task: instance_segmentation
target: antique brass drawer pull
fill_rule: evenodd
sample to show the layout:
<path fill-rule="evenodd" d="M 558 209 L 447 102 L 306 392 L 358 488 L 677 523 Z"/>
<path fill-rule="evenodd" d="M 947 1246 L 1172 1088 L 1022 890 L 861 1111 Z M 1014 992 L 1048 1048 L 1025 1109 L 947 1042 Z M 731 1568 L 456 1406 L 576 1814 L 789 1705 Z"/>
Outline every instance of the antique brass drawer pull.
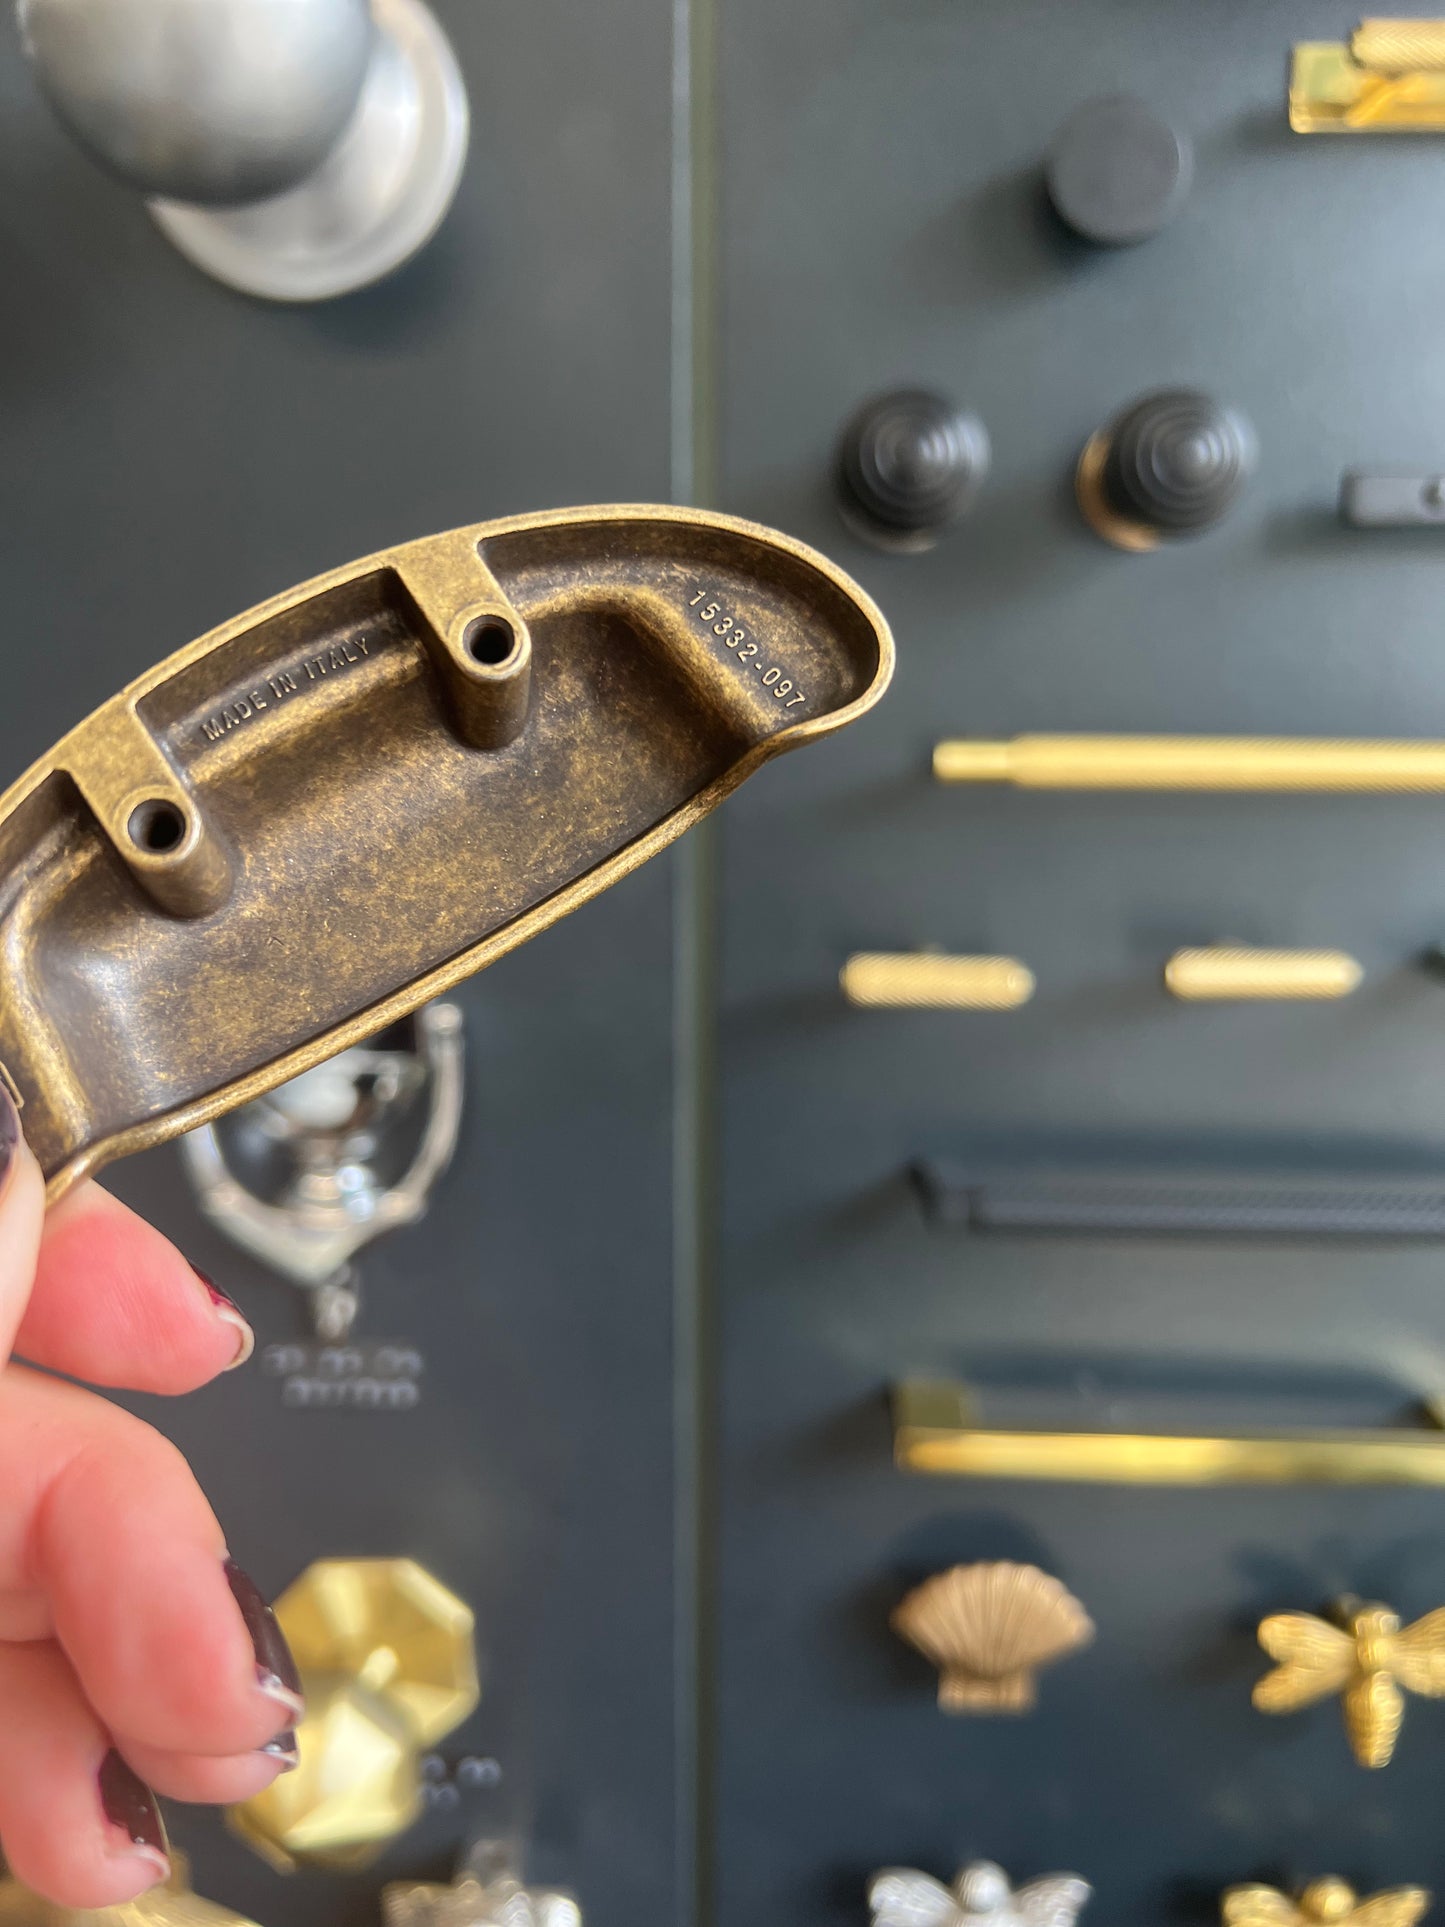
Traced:
<path fill-rule="evenodd" d="M 901 1470 L 946 1476 L 1108 1483 L 1195 1485 L 1240 1483 L 1445 1485 L 1445 1430 L 1435 1423 L 1415 1429 L 1308 1431 L 1213 1436 L 992 1428 L 980 1424 L 968 1388 L 956 1382 L 904 1381 L 893 1392 L 894 1456 Z"/>
<path fill-rule="evenodd" d="M 680 835 L 771 756 L 844 726 L 878 700 L 892 672 L 892 639 L 875 605 L 827 560 L 788 538 L 733 518 L 673 508 L 620 506 L 527 515 L 398 546 L 316 579 L 226 624 L 150 671 L 98 710 L 0 798 L 0 1058 L 26 1105 L 26 1130 L 56 1194 L 107 1160 L 193 1128 L 374 1032 L 584 903 Z"/>
<path fill-rule="evenodd" d="M 1434 793 L 1445 791 L 1445 742 L 1179 736 L 1027 734 L 1002 741 L 947 740 L 937 743 L 932 761 L 936 779 L 949 783 L 1007 783 L 1023 788 L 1060 789 Z"/>

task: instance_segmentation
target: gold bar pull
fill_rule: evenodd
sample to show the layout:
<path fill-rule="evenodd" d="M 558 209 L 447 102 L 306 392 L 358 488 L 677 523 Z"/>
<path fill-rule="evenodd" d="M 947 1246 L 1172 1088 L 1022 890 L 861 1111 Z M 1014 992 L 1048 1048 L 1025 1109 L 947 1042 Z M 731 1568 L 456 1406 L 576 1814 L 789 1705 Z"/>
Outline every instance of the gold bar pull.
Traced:
<path fill-rule="evenodd" d="M 991 1428 L 980 1424 L 967 1386 L 954 1382 L 904 1381 L 893 1392 L 894 1457 L 900 1470 L 942 1476 L 1095 1483 L 1200 1486 L 1219 1484 L 1445 1485 L 1445 1436 L 1431 1407 L 1429 1427 L 1367 1431 L 1301 1431 L 1217 1436 Z"/>
<path fill-rule="evenodd" d="M 1347 42 L 1302 42 L 1293 47 L 1288 103 L 1290 127 L 1299 134 L 1445 132 L 1445 21 L 1438 19 L 1363 19 Z"/>
<path fill-rule="evenodd" d="M 1263 1000 L 1326 1000 L 1344 997 L 1357 988 L 1364 974 L 1358 961 L 1339 950 L 1273 949 L 1226 945 L 1176 950 L 1165 965 L 1164 982 L 1172 996 L 1188 1001 Z"/>
<path fill-rule="evenodd" d="M 1006 782 L 1023 788 L 1394 793 L 1445 793 L 1445 742 L 1191 736 L 1027 734 L 1004 741 L 944 740 L 936 745 L 932 764 L 937 780 L 950 783 Z"/>
<path fill-rule="evenodd" d="M 1013 1009 L 1029 1001 L 1035 990 L 1034 974 L 1019 960 L 1005 956 L 918 953 L 856 953 L 848 958 L 840 973 L 840 984 L 847 1001 L 857 1006 L 888 1008 L 977 1009 Z"/>

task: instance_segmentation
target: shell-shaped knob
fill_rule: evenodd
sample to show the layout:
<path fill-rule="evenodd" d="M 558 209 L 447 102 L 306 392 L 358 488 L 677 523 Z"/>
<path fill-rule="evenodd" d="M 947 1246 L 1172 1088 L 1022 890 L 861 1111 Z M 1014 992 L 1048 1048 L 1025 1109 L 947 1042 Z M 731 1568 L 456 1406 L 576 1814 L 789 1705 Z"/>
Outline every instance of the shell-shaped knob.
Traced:
<path fill-rule="evenodd" d="M 1127 407 L 1088 443 L 1080 460 L 1076 482 L 1079 505 L 1095 530 L 1117 546 L 1134 550 L 1151 549 L 1163 541 L 1198 534 L 1223 520 L 1241 495 L 1254 466 L 1255 442 L 1251 427 L 1239 412 L 1196 390 L 1172 389 L 1148 394 Z"/>
<path fill-rule="evenodd" d="M 940 1668 L 939 1705 L 946 1713 L 1025 1713 L 1035 1704 L 1037 1670 L 1090 1642 L 1095 1627 L 1080 1602 L 1055 1578 L 1030 1565 L 1001 1561 L 956 1566 L 933 1576 L 904 1597 L 892 1616 L 893 1629 Z"/>
<path fill-rule="evenodd" d="M 907 548 L 929 547 L 944 528 L 968 512 L 987 475 L 992 451 L 982 420 L 937 394 L 921 389 L 904 389 L 877 396 L 860 408 L 843 433 L 838 454 L 838 480 L 845 514 L 857 531 L 883 546 Z"/>
<path fill-rule="evenodd" d="M 57 115 L 93 157 L 142 193 L 206 205 L 242 205 L 279 193 L 315 171 L 354 113 L 372 52 L 374 30 L 368 0 L 19 0 L 25 50 Z"/>

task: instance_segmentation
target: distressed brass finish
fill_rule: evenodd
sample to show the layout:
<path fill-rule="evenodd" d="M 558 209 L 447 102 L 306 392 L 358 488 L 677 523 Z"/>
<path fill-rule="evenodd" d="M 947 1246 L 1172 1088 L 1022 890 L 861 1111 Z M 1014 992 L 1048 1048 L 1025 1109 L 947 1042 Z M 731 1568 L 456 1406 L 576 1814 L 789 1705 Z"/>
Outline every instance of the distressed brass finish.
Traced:
<path fill-rule="evenodd" d="M 1404 1714 L 1404 1689 L 1431 1698 L 1445 1697 L 1445 1608 L 1440 1608 L 1408 1626 L 1387 1606 L 1350 1599 L 1338 1602 L 1334 1621 L 1301 1612 L 1267 1616 L 1258 1627 L 1259 1644 L 1279 1664 L 1256 1683 L 1252 1697 L 1256 1709 L 1271 1714 L 1292 1713 L 1331 1695 L 1340 1695 L 1347 1736 L 1358 1763 L 1368 1768 L 1382 1768 L 1392 1759 Z"/>
<path fill-rule="evenodd" d="M 848 958 L 840 973 L 840 985 L 849 1003 L 865 1007 L 1004 1010 L 1018 1007 L 1033 997 L 1035 979 L 1025 964 L 1012 957 L 921 953 L 856 953 Z"/>
<path fill-rule="evenodd" d="M 177 653 L 104 705 L 0 798 L 0 1057 L 26 1101 L 26 1129 L 56 1195 L 107 1160 L 193 1128 L 376 1031 L 585 902 L 679 836 L 771 756 L 842 727 L 876 702 L 892 674 L 892 639 L 877 607 L 826 559 L 786 537 L 733 518 L 668 507 L 605 507 L 518 517 L 388 549 L 277 597 Z"/>
<path fill-rule="evenodd" d="M 990 1428 L 980 1424 L 967 1386 L 952 1382 L 907 1381 L 895 1388 L 893 1396 L 894 1457 L 901 1470 L 930 1475 L 1123 1484 L 1200 1485 L 1239 1484 L 1445 1485 L 1445 1432 L 1436 1424 L 1414 1430 L 1284 1432 L 1255 1435 L 1200 1436 Z"/>
<path fill-rule="evenodd" d="M 127 1903 L 96 1910 L 66 1908 L 41 1898 L 16 1880 L 0 1875 L 0 1927 L 256 1927 L 255 1923 L 238 1911 L 197 1896 L 190 1888 L 188 1862 L 173 1846 L 170 1853 L 171 1873 L 163 1883 Z"/>
<path fill-rule="evenodd" d="M 1175 998 L 1187 1001 L 1256 1000 L 1330 1000 L 1346 996 L 1357 988 L 1364 974 L 1356 959 L 1339 950 L 1282 950 L 1233 945 L 1220 945 L 1177 950 L 1165 964 L 1164 985 Z"/>
<path fill-rule="evenodd" d="M 1037 1671 L 1089 1643 L 1095 1630 L 1087 1612 L 1060 1581 L 1032 1565 L 1000 1561 L 960 1565 L 934 1575 L 906 1595 L 891 1616 L 893 1629 L 939 1668 L 938 1705 L 952 1714 L 1021 1714 L 1032 1710 L 1037 1701 Z"/>
<path fill-rule="evenodd" d="M 1008 783 L 1021 788 L 1058 789 L 1424 793 L 1445 793 L 1445 742 L 1177 736 L 1028 734 L 1001 741 L 945 740 L 936 745 L 932 762 L 936 779 L 949 783 Z"/>
<path fill-rule="evenodd" d="M 1296 1899 L 1278 1889 L 1262 1884 L 1239 1885 L 1226 1890 L 1221 1897 L 1221 1916 L 1225 1927 L 1414 1927 L 1431 1903 L 1431 1894 L 1423 1888 L 1405 1887 L 1386 1890 L 1362 1898 L 1340 1878 L 1332 1876 L 1311 1881 Z"/>
<path fill-rule="evenodd" d="M 1289 121 L 1297 134 L 1445 132 L 1445 21 L 1438 19 L 1365 19 L 1346 42 L 1303 42 L 1293 47 L 1289 93 Z"/>
<path fill-rule="evenodd" d="M 400 1559 L 329 1559 L 312 1564 L 275 1604 L 275 1612 L 298 1664 L 307 1706 L 298 1730 L 299 1764 L 261 1793 L 227 1811 L 232 1829 L 281 1872 L 305 1866 L 348 1869 L 364 1866 L 416 1818 L 421 1808 L 420 1757 L 473 1711 L 479 1698 L 471 1609 L 414 1561 Z"/>

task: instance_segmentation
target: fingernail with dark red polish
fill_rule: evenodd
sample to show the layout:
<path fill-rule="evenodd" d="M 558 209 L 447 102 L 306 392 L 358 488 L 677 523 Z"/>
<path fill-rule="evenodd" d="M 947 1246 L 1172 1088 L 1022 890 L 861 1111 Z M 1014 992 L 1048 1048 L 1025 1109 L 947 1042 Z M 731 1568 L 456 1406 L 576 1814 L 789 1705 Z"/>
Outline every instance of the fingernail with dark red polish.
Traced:
<path fill-rule="evenodd" d="M 285 1730 L 259 1749 L 263 1755 L 281 1762 L 283 1771 L 293 1770 L 299 1762 L 299 1750 L 297 1738 L 293 1731 Z"/>
<path fill-rule="evenodd" d="M 100 1797 L 106 1819 L 125 1834 L 129 1851 L 154 1863 L 158 1880 L 170 1872 L 169 1849 L 164 1826 L 154 1795 L 115 1750 L 111 1749 L 104 1757 L 98 1775 Z"/>
<path fill-rule="evenodd" d="M 21 1128 L 18 1108 L 7 1076 L 0 1065 L 0 1193 L 2 1195 L 15 1162 L 15 1154 L 21 1139 Z"/>
<path fill-rule="evenodd" d="M 300 1677 L 288 1645 L 272 1610 L 250 1577 L 228 1557 L 224 1564 L 225 1575 L 240 1610 L 255 1652 L 258 1683 L 262 1691 L 286 1709 L 293 1723 L 304 1710 Z"/>
<path fill-rule="evenodd" d="M 226 1370 L 233 1370 L 244 1364 L 252 1355 L 255 1343 L 254 1332 L 234 1302 L 218 1288 L 207 1273 L 192 1263 L 191 1268 L 208 1295 L 219 1321 L 232 1328 L 236 1335 L 236 1353 Z"/>

